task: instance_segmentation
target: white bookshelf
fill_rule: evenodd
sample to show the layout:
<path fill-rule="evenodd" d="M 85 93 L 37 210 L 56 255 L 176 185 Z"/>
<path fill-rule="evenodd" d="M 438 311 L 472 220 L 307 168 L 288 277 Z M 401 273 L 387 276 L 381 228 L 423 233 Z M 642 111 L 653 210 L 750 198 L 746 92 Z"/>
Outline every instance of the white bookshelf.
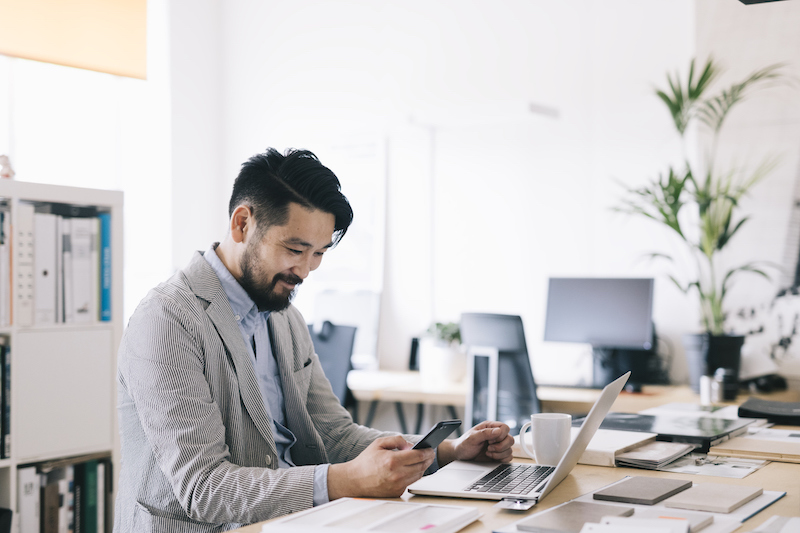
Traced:
<path fill-rule="evenodd" d="M 66 457 L 104 452 L 111 454 L 115 472 L 118 464 L 118 441 L 116 425 L 116 355 L 122 332 L 123 294 L 123 192 L 48 185 L 7 180 L 0 180 L 0 200 L 7 205 L 11 218 L 13 247 L 19 205 L 26 202 L 38 205 L 53 203 L 80 207 L 91 206 L 111 215 L 111 320 L 22 326 L 13 319 L 10 325 L 0 327 L 0 336 L 7 338 L 11 354 L 11 453 L 9 458 L 0 459 L 0 507 L 14 509 L 16 522 L 17 496 L 17 467 L 23 464 L 54 460 Z M 11 253 L 12 274 L 18 271 L 16 252 Z M 13 314 L 16 301 L 15 289 L 12 285 L 11 305 Z"/>

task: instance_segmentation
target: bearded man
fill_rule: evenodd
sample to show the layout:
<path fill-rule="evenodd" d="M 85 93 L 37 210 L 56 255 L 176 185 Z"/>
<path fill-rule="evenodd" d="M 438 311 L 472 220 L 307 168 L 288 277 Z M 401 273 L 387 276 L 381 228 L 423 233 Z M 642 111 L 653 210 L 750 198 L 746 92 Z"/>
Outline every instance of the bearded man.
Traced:
<path fill-rule="evenodd" d="M 340 404 L 322 370 L 303 317 L 290 303 L 295 290 L 346 233 L 354 215 L 336 176 L 309 151 L 290 150 L 283 154 L 272 148 L 247 160 L 235 181 L 229 205 L 229 225 L 225 239 L 196 254 L 188 266 L 149 292 L 132 316 L 121 341 L 118 367 L 120 432 L 122 459 L 115 514 L 115 532 L 220 532 L 307 508 L 341 497 L 396 497 L 426 472 L 458 458 L 510 462 L 513 439 L 506 424 L 485 421 L 456 439 L 445 441 L 436 449 L 410 449 L 419 436 L 402 436 L 357 425 Z"/>

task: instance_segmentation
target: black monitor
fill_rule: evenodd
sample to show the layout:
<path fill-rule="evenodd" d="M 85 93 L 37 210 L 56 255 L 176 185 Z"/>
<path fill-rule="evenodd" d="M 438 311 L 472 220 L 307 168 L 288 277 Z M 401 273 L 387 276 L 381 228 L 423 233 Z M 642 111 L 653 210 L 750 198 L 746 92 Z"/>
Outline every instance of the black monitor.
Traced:
<path fill-rule="evenodd" d="M 656 340 L 652 319 L 653 294 L 654 280 L 650 278 L 550 278 L 549 283 L 544 337 L 545 341 L 580 343 L 590 344 L 593 349 L 593 386 L 602 387 L 629 369 L 632 373 L 629 382 L 634 389 L 645 383 L 661 383 L 665 381 L 655 349 Z"/>
<path fill-rule="evenodd" d="M 461 315 L 460 328 L 462 342 L 469 347 L 470 354 L 469 369 L 470 392 L 467 399 L 467 410 L 465 417 L 471 427 L 485 420 L 499 420 L 509 425 L 512 435 L 516 435 L 523 424 L 530 419 L 531 414 L 538 413 L 541 409 L 529 359 L 522 320 L 520 316 L 482 313 L 465 313 Z"/>

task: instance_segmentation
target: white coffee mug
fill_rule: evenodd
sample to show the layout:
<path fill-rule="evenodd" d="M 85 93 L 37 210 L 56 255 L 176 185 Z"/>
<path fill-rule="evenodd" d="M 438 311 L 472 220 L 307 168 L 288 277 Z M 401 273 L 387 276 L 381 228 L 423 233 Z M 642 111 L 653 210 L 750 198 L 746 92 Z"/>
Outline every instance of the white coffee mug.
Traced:
<path fill-rule="evenodd" d="M 524 424 L 520 430 L 519 437 L 521 447 L 530 458 L 535 460 L 538 464 L 556 466 L 567 450 L 570 444 L 571 415 L 560 413 L 539 413 L 531 415 L 531 421 Z M 526 445 L 525 432 L 529 427 L 531 431 L 532 450 Z"/>

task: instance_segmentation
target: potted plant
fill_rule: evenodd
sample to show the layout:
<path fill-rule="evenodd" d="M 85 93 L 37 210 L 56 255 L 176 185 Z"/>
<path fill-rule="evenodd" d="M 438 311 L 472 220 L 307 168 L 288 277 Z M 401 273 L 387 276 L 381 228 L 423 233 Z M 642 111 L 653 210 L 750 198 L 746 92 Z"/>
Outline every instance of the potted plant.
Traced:
<path fill-rule="evenodd" d="M 435 322 L 429 328 L 426 333 L 420 340 L 419 348 L 420 352 L 419 361 L 420 373 L 423 383 L 427 386 L 435 386 L 445 382 L 458 382 L 463 379 L 466 368 L 466 357 L 461 347 L 460 327 L 458 323 L 452 322 Z"/>
<path fill-rule="evenodd" d="M 683 163 L 680 167 L 671 166 L 645 186 L 628 189 L 619 211 L 646 217 L 663 225 L 686 246 L 688 270 L 668 276 L 682 292 L 697 294 L 701 312 L 703 333 L 684 336 L 692 388 L 697 392 L 701 375 L 710 375 L 719 367 L 732 369 L 738 375 L 741 348 L 745 337 L 728 334 L 725 327 L 726 316 L 725 299 L 734 281 L 741 273 L 769 277 L 764 269 L 765 263 L 751 262 L 732 267 L 721 264 L 719 255 L 749 218 L 737 213 L 740 199 L 772 170 L 775 160 L 768 158 L 753 170 L 742 168 L 720 168 L 715 160 L 719 136 L 728 114 L 757 87 L 767 85 L 781 78 L 780 65 L 769 66 L 714 94 L 709 94 L 711 85 L 721 73 L 717 64 L 710 58 L 698 72 L 692 59 L 685 84 L 678 75 L 667 75 L 668 90 L 656 90 L 657 96 L 665 103 L 684 145 Z M 695 126 L 709 144 L 701 147 L 700 156 L 693 162 L 686 154 L 686 135 Z M 650 257 L 665 259 L 676 269 L 680 263 L 673 257 L 663 253 L 651 253 Z"/>

